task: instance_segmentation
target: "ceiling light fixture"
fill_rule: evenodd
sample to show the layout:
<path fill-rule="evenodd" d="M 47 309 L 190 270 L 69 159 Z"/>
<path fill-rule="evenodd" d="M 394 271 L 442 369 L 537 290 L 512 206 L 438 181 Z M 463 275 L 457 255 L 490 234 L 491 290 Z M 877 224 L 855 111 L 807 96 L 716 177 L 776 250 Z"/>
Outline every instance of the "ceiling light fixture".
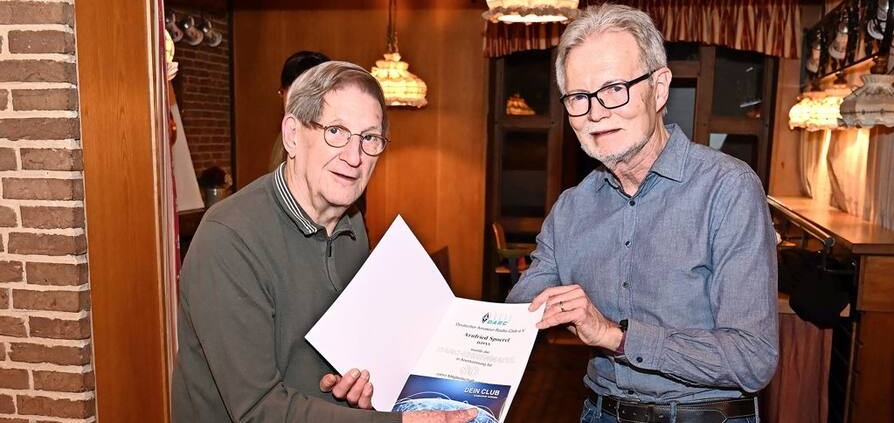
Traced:
<path fill-rule="evenodd" d="M 397 34 L 395 29 L 394 18 L 396 6 L 396 0 L 389 0 L 387 46 L 388 51 L 384 55 L 384 60 L 377 60 L 376 65 L 372 67 L 371 73 L 379 82 L 383 90 L 387 106 L 403 106 L 420 108 L 426 105 L 427 85 L 423 80 L 408 71 L 409 64 L 401 60 L 401 56 L 398 50 Z"/>
<path fill-rule="evenodd" d="M 483 13 L 482 17 L 493 22 L 501 21 L 507 23 L 527 23 L 563 22 L 574 19 L 578 14 L 578 0 L 486 0 L 489 10 Z"/>

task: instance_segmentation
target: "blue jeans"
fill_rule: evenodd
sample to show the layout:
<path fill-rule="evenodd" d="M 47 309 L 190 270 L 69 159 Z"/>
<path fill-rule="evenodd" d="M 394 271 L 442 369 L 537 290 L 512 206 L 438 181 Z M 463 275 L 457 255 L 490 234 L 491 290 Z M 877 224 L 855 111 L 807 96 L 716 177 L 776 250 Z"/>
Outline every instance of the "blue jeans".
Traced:
<path fill-rule="evenodd" d="M 592 403 L 589 399 L 584 401 L 580 422 L 583 423 L 618 423 L 618 420 L 613 416 L 602 412 L 601 407 L 598 407 Z M 754 416 L 752 417 L 748 417 L 732 419 L 728 419 L 725 423 L 760 423 L 759 416 Z"/>

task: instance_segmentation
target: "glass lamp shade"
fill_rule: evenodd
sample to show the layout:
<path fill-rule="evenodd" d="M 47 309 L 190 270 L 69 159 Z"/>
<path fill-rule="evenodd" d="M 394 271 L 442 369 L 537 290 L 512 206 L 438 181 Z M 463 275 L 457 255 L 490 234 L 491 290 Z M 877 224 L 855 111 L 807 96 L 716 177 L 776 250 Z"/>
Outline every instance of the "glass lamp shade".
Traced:
<path fill-rule="evenodd" d="M 564 22 L 575 18 L 578 14 L 578 0 L 486 0 L 489 10 L 483 13 L 482 17 L 493 22 L 524 23 Z"/>
<path fill-rule="evenodd" d="M 843 98 L 839 95 L 831 95 L 824 93 L 823 97 L 815 102 L 809 113 L 809 117 L 806 129 L 808 131 L 832 130 L 839 129 L 838 120 L 841 116 L 839 112 L 839 108 Z"/>
<path fill-rule="evenodd" d="M 877 4 L 876 15 L 874 18 L 868 20 L 866 26 L 868 34 L 874 39 L 881 40 L 884 38 L 884 33 L 886 24 L 888 8 L 889 7 L 888 0 L 878 0 Z"/>
<path fill-rule="evenodd" d="M 165 61 L 166 77 L 167 81 L 172 81 L 176 76 L 178 69 L 178 62 L 174 62 L 175 48 L 174 41 L 168 31 L 164 31 L 165 47 Z"/>
<path fill-rule="evenodd" d="M 408 106 L 420 108 L 428 104 L 426 99 L 427 85 L 423 80 L 408 71 L 409 64 L 401 60 L 399 52 L 384 54 L 384 60 L 376 60 L 376 66 L 372 67 L 371 73 L 379 82 L 384 92 L 386 105 L 391 106 Z"/>
<path fill-rule="evenodd" d="M 838 27 L 834 40 L 829 46 L 828 51 L 830 56 L 838 60 L 842 60 L 846 57 L 848 39 L 849 35 L 848 22 L 846 17 L 843 17 L 841 22 Z"/>
<path fill-rule="evenodd" d="M 792 107 L 789 112 L 789 125 L 790 129 L 806 129 L 810 114 L 810 110 L 813 106 L 813 100 L 807 96 L 802 96 L 800 100 L 794 105 Z"/>
<path fill-rule="evenodd" d="M 894 75 L 882 74 L 866 74 L 862 76 L 863 86 L 857 89 L 843 100 L 840 106 L 841 124 L 847 127 L 871 127 L 877 125 L 883 125 L 889 127 L 894 127 L 894 84 Z"/>

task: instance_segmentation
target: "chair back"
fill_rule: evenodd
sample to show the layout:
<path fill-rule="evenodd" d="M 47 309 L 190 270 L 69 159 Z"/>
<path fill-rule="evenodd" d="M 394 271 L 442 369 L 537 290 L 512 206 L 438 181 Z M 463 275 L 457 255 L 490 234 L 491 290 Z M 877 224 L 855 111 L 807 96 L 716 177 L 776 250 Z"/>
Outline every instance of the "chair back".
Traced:
<path fill-rule="evenodd" d="M 507 244 L 504 231 L 502 225 L 498 222 L 493 222 L 492 225 L 492 229 L 495 239 L 495 245 L 497 249 L 503 249 L 507 248 Z"/>

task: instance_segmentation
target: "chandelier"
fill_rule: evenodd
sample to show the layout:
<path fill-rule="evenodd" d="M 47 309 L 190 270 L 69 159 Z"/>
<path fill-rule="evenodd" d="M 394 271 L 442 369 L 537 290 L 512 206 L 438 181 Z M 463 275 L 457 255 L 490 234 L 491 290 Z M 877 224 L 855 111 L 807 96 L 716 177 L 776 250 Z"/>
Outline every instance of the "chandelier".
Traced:
<path fill-rule="evenodd" d="M 578 14 L 578 0 L 486 0 L 489 10 L 483 13 L 482 17 L 493 22 L 501 21 L 508 23 L 520 22 L 525 24 L 551 22 L 564 22 L 575 18 Z"/>
<path fill-rule="evenodd" d="M 384 55 L 384 60 L 377 60 L 376 65 L 372 67 L 371 73 L 379 82 L 383 90 L 387 106 L 406 106 L 420 108 L 426 105 L 427 86 L 423 80 L 408 71 L 409 64 L 401 60 L 401 56 L 398 50 L 397 34 L 394 26 L 393 15 L 395 14 L 396 0 L 389 0 L 387 45 L 387 51 Z"/>

